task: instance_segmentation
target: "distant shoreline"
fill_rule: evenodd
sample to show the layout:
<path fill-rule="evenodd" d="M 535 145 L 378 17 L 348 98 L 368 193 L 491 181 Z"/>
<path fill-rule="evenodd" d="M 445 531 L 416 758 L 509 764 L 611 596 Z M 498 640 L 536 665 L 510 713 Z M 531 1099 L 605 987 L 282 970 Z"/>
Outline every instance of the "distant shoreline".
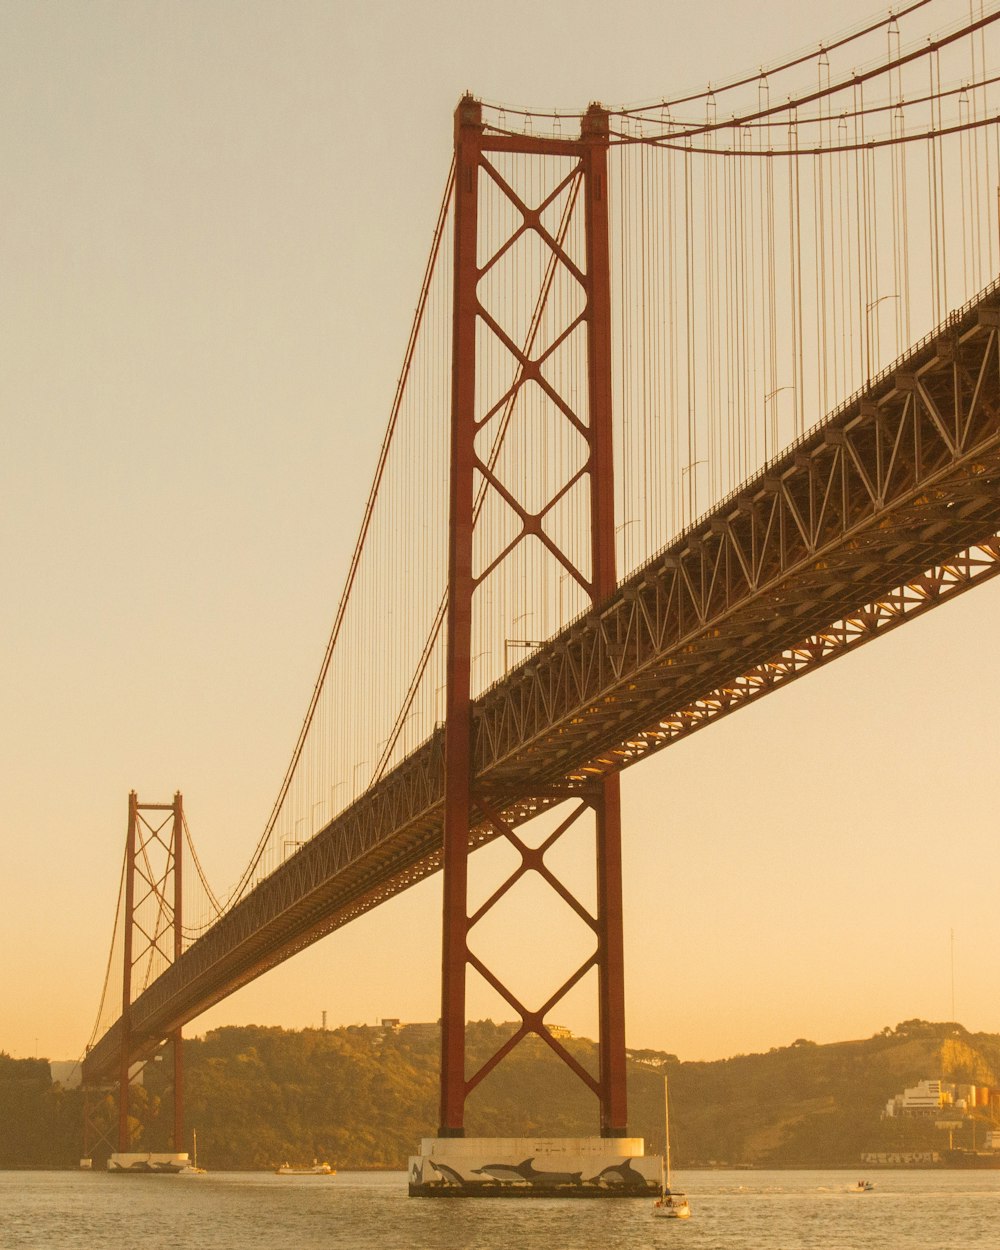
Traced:
<path fill-rule="evenodd" d="M 957 1172 L 1000 1171 L 1000 1155 L 995 1161 L 960 1164 L 939 1163 L 933 1164 L 787 1164 L 780 1166 L 770 1166 L 751 1164 L 698 1164 L 679 1166 L 676 1171 L 682 1173 L 766 1172 L 841 1172 L 849 1174 L 885 1172 Z M 83 1169 L 69 1165 L 16 1164 L 0 1166 L 0 1172 L 66 1172 L 97 1175 L 107 1175 L 105 1168 Z M 406 1167 L 367 1166 L 335 1169 L 338 1175 L 363 1174 L 406 1174 Z M 273 1168 L 224 1168 L 216 1171 L 209 1166 L 207 1173 L 219 1175 L 270 1175 L 274 1173 Z"/>

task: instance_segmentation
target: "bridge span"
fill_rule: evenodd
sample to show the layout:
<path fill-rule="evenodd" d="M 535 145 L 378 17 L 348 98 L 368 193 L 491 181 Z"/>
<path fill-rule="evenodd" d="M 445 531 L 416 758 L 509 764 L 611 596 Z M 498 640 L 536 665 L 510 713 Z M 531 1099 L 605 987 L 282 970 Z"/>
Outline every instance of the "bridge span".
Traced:
<path fill-rule="evenodd" d="M 587 793 L 595 783 L 1000 572 L 1000 283 L 995 282 L 620 584 L 614 595 L 580 616 L 474 701 L 473 769 L 479 801 L 468 837 L 473 848 L 499 835 L 495 814 L 514 827 L 545 808 Z M 127 1060 L 147 1058 L 170 1033 L 266 970 L 441 868 L 444 801 L 443 734 L 441 728 L 243 898 L 132 1002 Z M 111 1079 L 120 1067 L 121 1019 L 92 1046 L 83 1065 L 87 1084 Z"/>

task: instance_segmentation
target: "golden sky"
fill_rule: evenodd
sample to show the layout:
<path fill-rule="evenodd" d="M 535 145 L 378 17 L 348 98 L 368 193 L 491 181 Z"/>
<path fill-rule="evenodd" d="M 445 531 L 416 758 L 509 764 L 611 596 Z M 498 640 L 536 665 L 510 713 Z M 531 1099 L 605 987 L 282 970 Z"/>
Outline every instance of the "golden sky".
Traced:
<path fill-rule="evenodd" d="M 399 3 L 9 0 L 0 8 L 0 770 L 0 1050 L 75 1058 L 89 1035 L 104 970 L 125 832 L 127 791 L 162 802 L 180 788 L 201 859 L 221 891 L 238 875 L 272 806 L 319 665 L 387 417 L 450 156 L 453 107 L 466 88 L 487 100 L 571 109 L 646 100 L 757 68 L 879 13 L 871 0 L 824 5 L 666 2 Z M 628 1041 L 696 1059 L 869 1034 L 908 1017 L 947 1019 L 951 1012 L 950 933 L 954 929 L 956 1016 L 970 1028 L 1000 1031 L 993 985 L 999 859 L 995 800 L 1000 669 L 996 653 L 997 581 L 638 767 L 624 778 Z M 440 880 L 436 877 L 297 957 L 188 1026 L 195 1033 L 220 1023 L 332 1024 L 439 1016 Z M 511 944 L 506 958 L 534 970 L 549 939 L 544 932 Z M 558 1022 L 593 1036 L 594 1018 L 583 1005 Z M 965 16 L 965 3 L 942 3 L 941 22 Z"/>

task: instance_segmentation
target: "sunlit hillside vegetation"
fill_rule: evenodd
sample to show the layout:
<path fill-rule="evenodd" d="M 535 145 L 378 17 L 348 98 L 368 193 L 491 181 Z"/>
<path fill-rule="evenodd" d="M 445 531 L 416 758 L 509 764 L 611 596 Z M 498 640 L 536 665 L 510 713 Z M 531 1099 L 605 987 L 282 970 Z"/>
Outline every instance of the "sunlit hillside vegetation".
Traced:
<path fill-rule="evenodd" d="M 655 1151 L 663 1146 L 663 1074 L 670 1075 L 672 1156 L 676 1165 L 854 1166 L 864 1150 L 937 1149 L 947 1144 L 931 1122 L 880 1119 L 886 1100 L 923 1077 L 998 1086 L 1000 1035 L 969 1033 L 959 1025 L 913 1020 L 860 1041 L 819 1045 L 802 1038 L 785 1047 L 715 1062 L 679 1062 L 675 1056 L 651 1050 L 629 1052 L 629 1129 Z M 293 1031 L 252 1026 L 223 1028 L 185 1042 L 187 1142 L 197 1129 L 200 1162 L 213 1169 L 271 1167 L 283 1161 L 325 1160 L 340 1168 L 398 1168 L 437 1124 L 438 1037 L 430 1025 Z M 589 1135 L 598 1132 L 596 1099 L 541 1041 L 525 1041 L 476 1089 L 467 1108 L 468 1135 Z M 51 1084 L 45 1062 L 0 1056 L 0 1166 L 75 1166 L 81 1151 L 82 1093 Z M 146 1067 L 143 1085 L 132 1090 L 132 1149 L 169 1149 L 172 1066 L 168 1052 Z M 509 1034 L 509 1027 L 486 1021 L 468 1027 L 469 1068 L 477 1067 Z M 586 1039 L 566 1038 L 563 1043 L 588 1070 L 596 1069 L 596 1046 Z M 116 1124 L 115 1098 L 110 1090 L 98 1110 L 109 1129 Z"/>

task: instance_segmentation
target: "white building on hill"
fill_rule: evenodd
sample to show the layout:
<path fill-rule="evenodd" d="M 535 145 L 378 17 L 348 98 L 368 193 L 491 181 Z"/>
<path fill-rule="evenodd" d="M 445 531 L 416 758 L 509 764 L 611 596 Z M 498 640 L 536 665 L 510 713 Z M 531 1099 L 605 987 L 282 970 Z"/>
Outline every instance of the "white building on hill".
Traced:
<path fill-rule="evenodd" d="M 902 1116 L 918 1117 L 923 1116 L 936 1116 L 945 1101 L 945 1097 L 940 1079 L 922 1079 L 916 1086 L 906 1089 L 886 1103 L 885 1117 Z"/>

